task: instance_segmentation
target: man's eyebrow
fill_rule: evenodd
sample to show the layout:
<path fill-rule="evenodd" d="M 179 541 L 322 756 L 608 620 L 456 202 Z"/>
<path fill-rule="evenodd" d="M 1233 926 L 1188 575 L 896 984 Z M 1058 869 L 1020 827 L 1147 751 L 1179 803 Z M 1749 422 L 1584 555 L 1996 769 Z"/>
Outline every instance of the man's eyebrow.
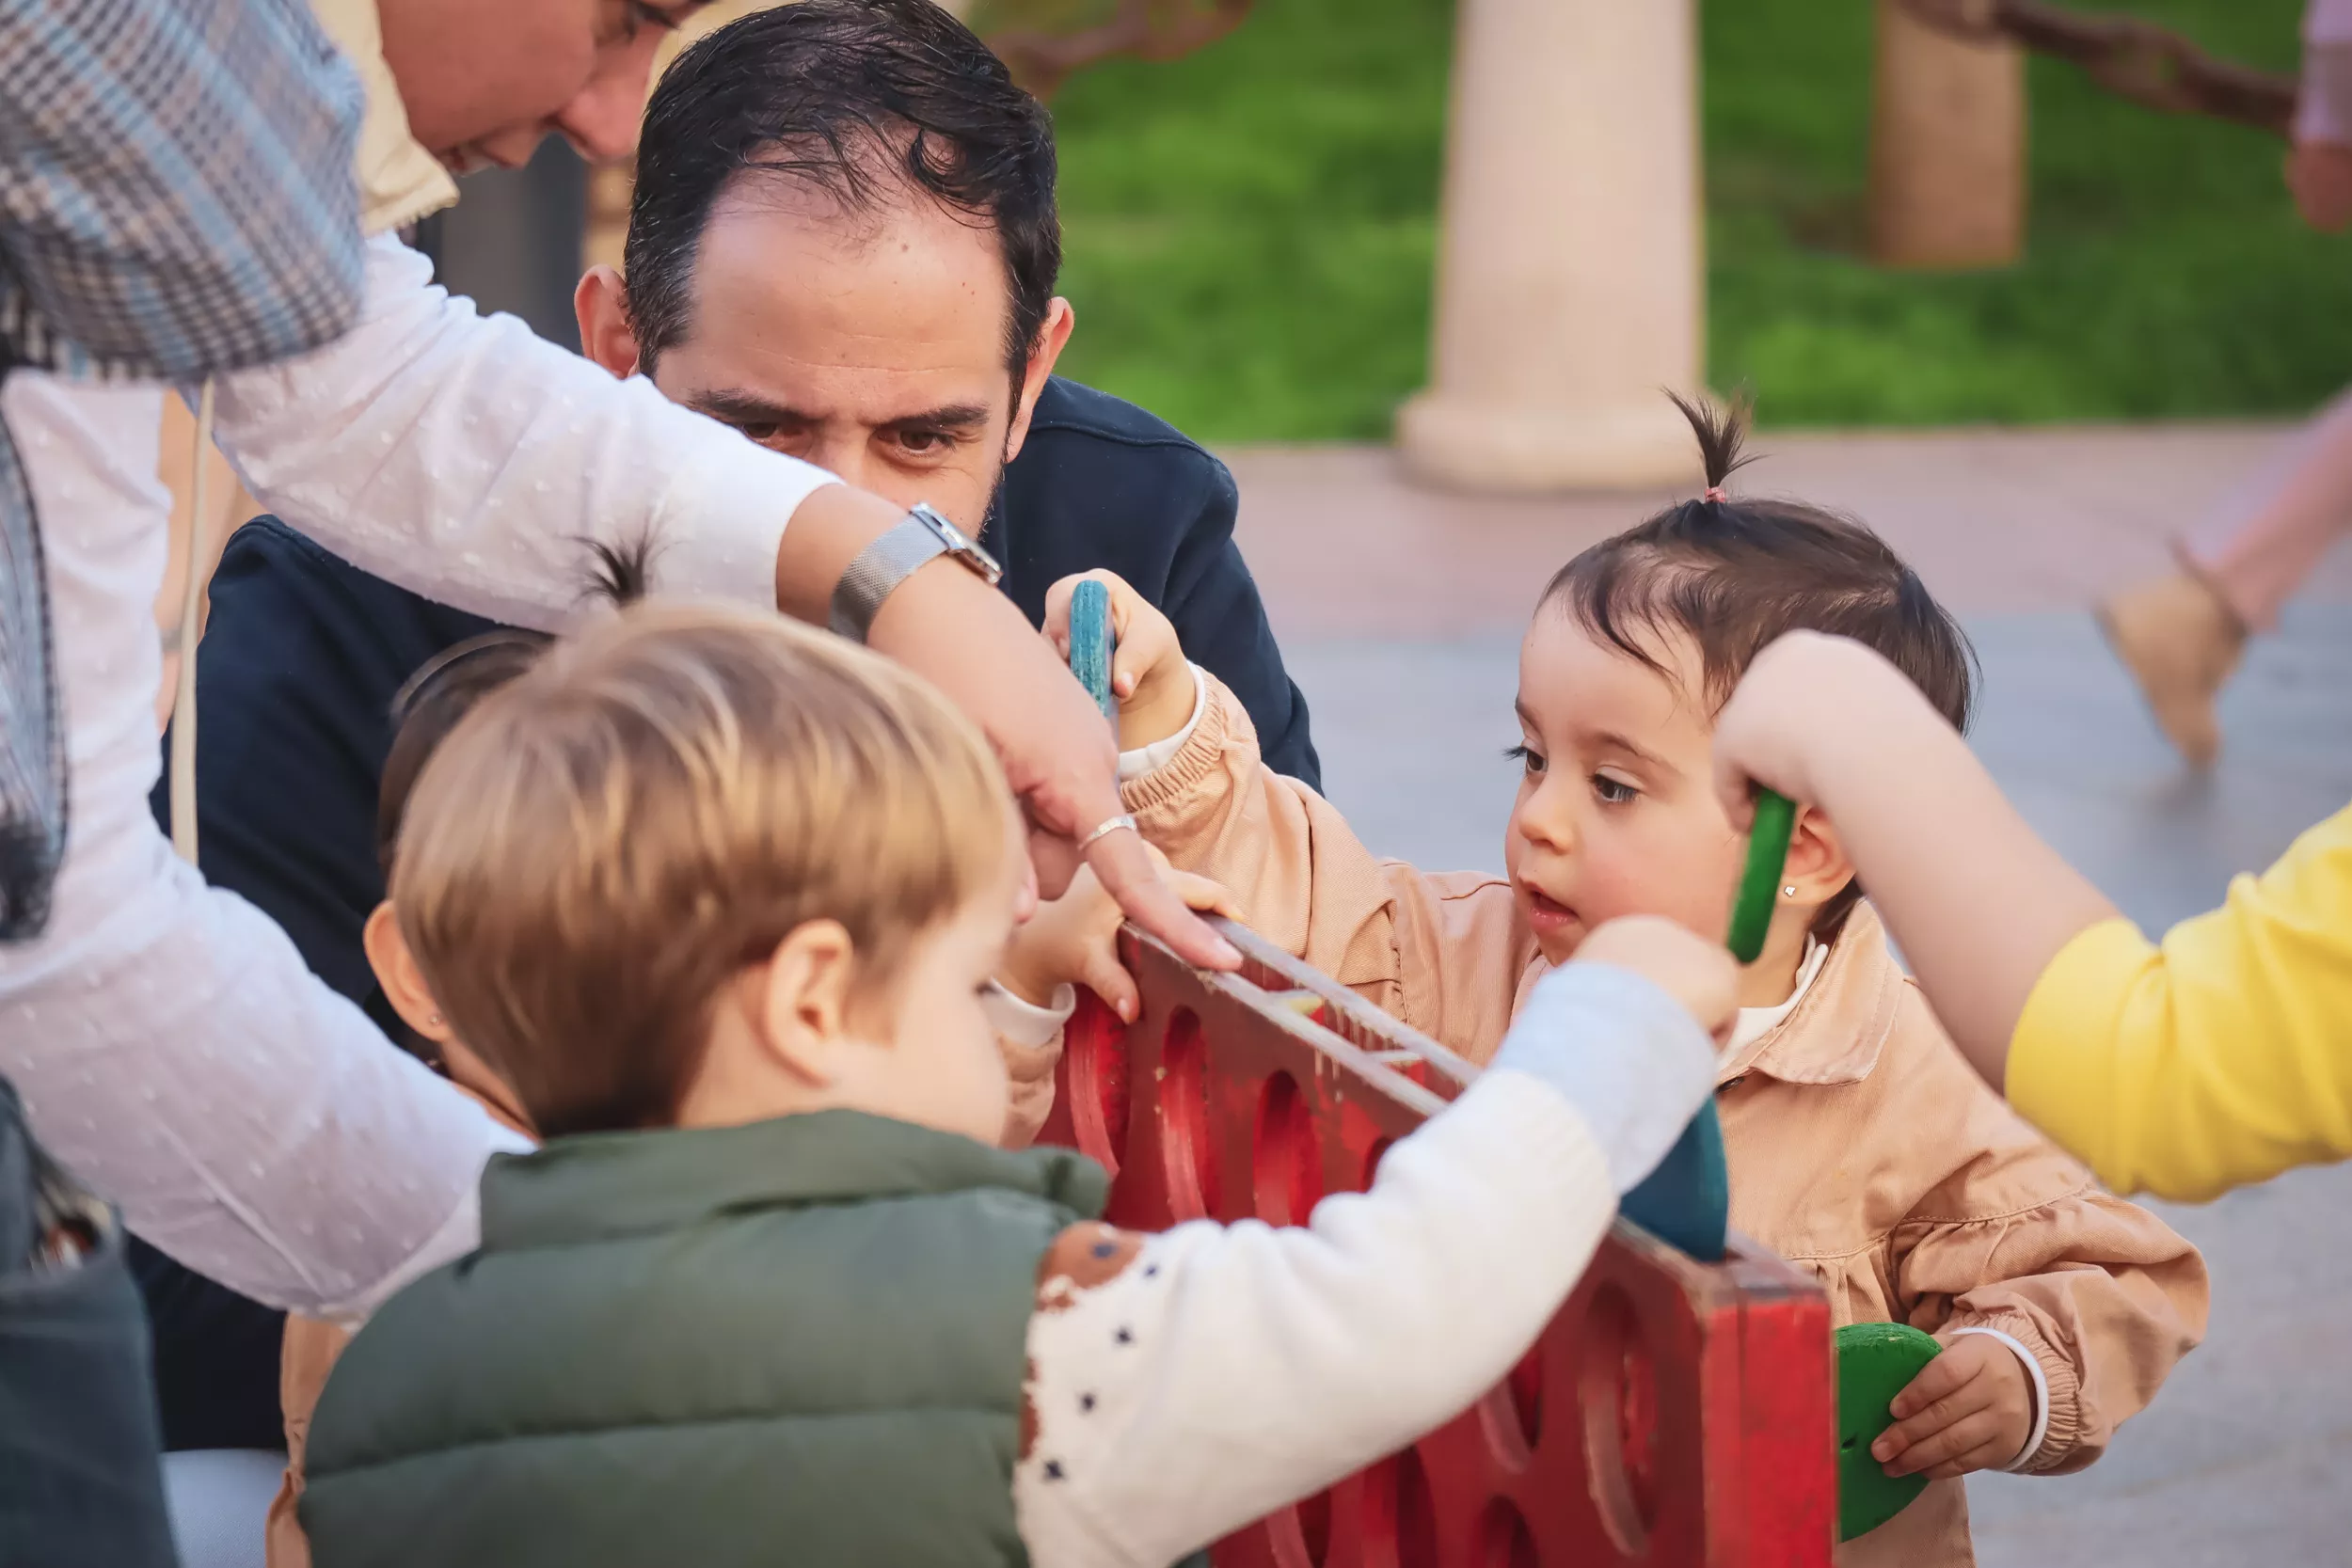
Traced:
<path fill-rule="evenodd" d="M 689 394 L 685 401 L 690 408 L 716 419 L 749 423 L 801 423 L 809 420 L 808 415 L 756 393 L 738 388 L 723 388 Z"/>
<path fill-rule="evenodd" d="M 892 428 L 915 427 L 946 430 L 961 430 L 984 427 L 991 418 L 991 409 L 979 404 L 951 404 L 887 420 L 886 424 Z"/>
<path fill-rule="evenodd" d="M 743 388 L 720 388 L 688 394 L 684 402 L 696 411 L 720 420 L 741 423 L 807 424 L 816 422 L 817 416 Z M 915 428 L 957 432 L 984 429 L 993 415 L 987 405 L 976 404 L 947 404 L 883 420 L 882 429 Z"/>

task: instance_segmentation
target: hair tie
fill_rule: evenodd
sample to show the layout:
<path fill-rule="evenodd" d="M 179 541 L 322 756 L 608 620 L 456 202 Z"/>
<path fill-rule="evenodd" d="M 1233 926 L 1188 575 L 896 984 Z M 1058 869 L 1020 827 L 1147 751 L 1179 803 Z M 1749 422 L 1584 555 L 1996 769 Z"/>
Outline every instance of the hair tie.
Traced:
<path fill-rule="evenodd" d="M 1721 503 L 1726 502 L 1728 498 L 1724 489 L 1719 485 L 1709 485 L 1704 490 L 1702 498 L 1703 502 Z"/>

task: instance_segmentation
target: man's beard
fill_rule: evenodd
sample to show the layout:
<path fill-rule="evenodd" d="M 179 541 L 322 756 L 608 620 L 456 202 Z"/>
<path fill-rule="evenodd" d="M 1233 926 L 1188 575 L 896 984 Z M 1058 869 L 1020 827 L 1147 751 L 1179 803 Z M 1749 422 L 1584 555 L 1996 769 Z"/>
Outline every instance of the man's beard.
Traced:
<path fill-rule="evenodd" d="M 1005 559 L 1003 550 L 1005 525 L 1001 515 L 1007 473 L 1009 462 L 1009 434 L 1005 448 L 1000 454 L 980 527 L 974 535 L 976 542 L 1001 562 Z"/>

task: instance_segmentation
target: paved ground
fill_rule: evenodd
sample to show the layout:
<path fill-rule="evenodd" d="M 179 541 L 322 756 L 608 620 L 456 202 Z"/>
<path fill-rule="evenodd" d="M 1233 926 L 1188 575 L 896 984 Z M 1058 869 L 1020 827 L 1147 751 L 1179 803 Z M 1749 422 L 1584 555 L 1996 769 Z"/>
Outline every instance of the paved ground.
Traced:
<path fill-rule="evenodd" d="M 2230 752 L 2210 779 L 2185 775 L 2154 734 L 2079 606 L 2094 591 L 2160 566 L 2168 531 L 2192 522 L 2265 459 L 2278 436 L 2260 427 L 2181 427 L 2131 431 L 1767 438 L 1749 485 L 1844 506 L 1881 528 L 1970 625 L 1986 670 L 1978 747 L 2032 820 L 2144 924 L 2160 925 L 2213 904 L 2230 874 L 2264 864 L 2303 827 L 2352 800 L 2352 550 L 2337 552 L 2277 638 L 2260 643 L 2224 705 Z M 1500 750 L 1517 736 L 1509 717 L 1519 624 L 1542 581 L 1579 546 L 1646 514 L 1648 498 L 1470 502 L 1407 489 L 1380 451 L 1344 450 L 1233 453 L 1244 493 L 1242 542 L 1261 578 L 1295 675 L 1311 699 L 1329 791 L 1375 847 L 1431 865 L 1499 866 L 1501 829 L 1514 785 Z M 2164 1568 L 2352 1561 L 2352 1334 L 2342 1325 L 2352 1298 L 2352 1168 L 2306 1173 L 2167 1217 L 2208 1252 L 2217 1281 L 2211 1338 L 2096 1469 L 2074 1479 L 1975 1482 L 1980 1555 L 1994 1568 L 2121 1563 Z"/>

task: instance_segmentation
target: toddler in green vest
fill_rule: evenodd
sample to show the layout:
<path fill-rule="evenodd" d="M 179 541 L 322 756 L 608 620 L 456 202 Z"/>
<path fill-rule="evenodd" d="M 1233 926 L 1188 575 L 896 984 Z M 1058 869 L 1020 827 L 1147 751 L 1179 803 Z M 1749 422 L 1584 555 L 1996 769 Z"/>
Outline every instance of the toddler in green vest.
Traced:
<path fill-rule="evenodd" d="M 316 1409 L 301 1514 L 320 1566 L 552 1564 L 1167 1564 L 1402 1446 L 1457 1413 L 1517 1362 L 1576 1281 L 1626 1190 L 1661 1156 L 1708 1090 L 1736 982 L 1721 949 L 1661 920 L 1605 927 L 1537 990 L 1481 1081 L 1384 1159 L 1372 1192 L 1327 1198 L 1304 1227 L 1196 1223 L 1147 1237 L 1099 1225 L 1104 1173 L 1070 1150 L 1006 1150 L 1007 1070 L 984 1000 L 1026 901 L 1019 822 L 983 738 L 932 690 L 862 649 L 781 622 L 716 609 L 640 607 L 550 651 L 468 714 L 422 770 L 403 822 L 391 889 L 404 942 L 449 1025 L 505 1081 L 548 1144 L 485 1171 L 480 1249 L 394 1297 L 344 1353 Z"/>

